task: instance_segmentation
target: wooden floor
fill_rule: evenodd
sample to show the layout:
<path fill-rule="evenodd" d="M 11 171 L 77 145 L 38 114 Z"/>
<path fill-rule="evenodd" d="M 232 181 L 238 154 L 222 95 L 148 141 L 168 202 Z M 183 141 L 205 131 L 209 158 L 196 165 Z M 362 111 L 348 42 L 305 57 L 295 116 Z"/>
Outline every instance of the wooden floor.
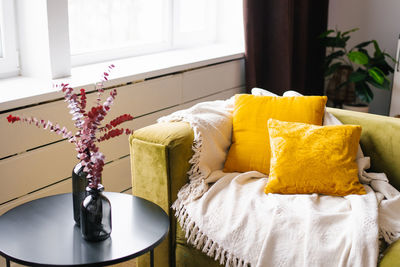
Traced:
<path fill-rule="evenodd" d="M 113 265 L 110 266 L 117 267 L 136 267 L 136 261 L 137 260 L 133 259 L 132 260 L 125 262 Z M 0 257 L 0 267 L 6 267 L 6 262 L 4 258 L 2 257 Z M 11 265 L 11 267 L 24 267 L 26 266 L 15 263 L 12 262 Z"/>

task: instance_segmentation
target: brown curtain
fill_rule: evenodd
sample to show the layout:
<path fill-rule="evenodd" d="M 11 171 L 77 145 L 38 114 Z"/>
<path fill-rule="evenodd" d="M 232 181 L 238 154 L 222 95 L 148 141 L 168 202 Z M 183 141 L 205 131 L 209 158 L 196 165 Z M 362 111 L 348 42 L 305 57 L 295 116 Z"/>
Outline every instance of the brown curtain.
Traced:
<path fill-rule="evenodd" d="M 254 86 L 271 91 L 280 95 L 287 90 L 295 90 L 306 95 L 322 95 L 324 82 L 322 64 L 325 51 L 317 39 L 318 35 L 325 31 L 327 27 L 328 0 L 244 0 L 244 14 L 246 58 L 246 86 L 248 93 Z"/>

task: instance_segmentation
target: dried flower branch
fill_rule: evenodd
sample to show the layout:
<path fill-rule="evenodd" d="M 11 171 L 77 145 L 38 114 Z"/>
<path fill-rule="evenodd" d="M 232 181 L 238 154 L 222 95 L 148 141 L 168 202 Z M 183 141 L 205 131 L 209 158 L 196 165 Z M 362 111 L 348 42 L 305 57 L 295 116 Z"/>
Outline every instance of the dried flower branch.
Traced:
<path fill-rule="evenodd" d="M 73 87 L 63 83 L 54 87 L 60 88 L 64 95 L 65 102 L 68 103 L 69 112 L 72 116 L 77 132 L 74 134 L 65 127 L 60 127 L 56 122 L 55 126 L 51 121 L 40 120 L 34 117 L 29 117 L 15 116 L 10 114 L 7 118 L 9 123 L 22 122 L 35 125 L 40 128 L 47 129 L 57 134 L 61 135 L 76 146 L 78 157 L 82 164 L 89 180 L 89 186 L 96 189 L 100 182 L 105 159 L 104 155 L 100 152 L 98 147 L 95 142 L 101 142 L 124 134 L 128 135 L 134 132 L 133 130 L 124 128 L 116 129 L 115 127 L 123 123 L 135 119 L 129 114 L 124 114 L 112 120 L 104 126 L 100 126 L 105 117 L 109 111 L 114 101 L 117 94 L 116 89 L 111 90 L 109 95 L 105 101 L 101 104 L 101 98 L 104 91 L 103 82 L 108 80 L 111 70 L 116 66 L 110 65 L 102 76 L 101 82 L 96 83 L 97 96 L 95 105 L 88 111 L 86 111 L 87 101 L 86 93 L 85 89 L 81 89 L 79 94 L 74 93 Z M 95 137 L 97 132 L 105 132 L 101 137 Z"/>

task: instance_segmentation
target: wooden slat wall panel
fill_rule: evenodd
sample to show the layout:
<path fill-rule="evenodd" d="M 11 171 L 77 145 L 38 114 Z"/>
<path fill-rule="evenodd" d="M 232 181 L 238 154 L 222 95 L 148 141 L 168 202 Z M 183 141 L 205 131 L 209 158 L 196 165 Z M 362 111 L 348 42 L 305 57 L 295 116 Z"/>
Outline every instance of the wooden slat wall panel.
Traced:
<path fill-rule="evenodd" d="M 103 171 L 102 182 L 104 186 L 106 191 L 116 192 L 120 192 L 125 190 L 131 187 L 131 182 L 130 161 L 129 156 L 124 158 L 106 165 Z"/>
<path fill-rule="evenodd" d="M 21 152 L 23 153 L 0 160 L 0 203 L 8 202 L 0 206 L 0 214 L 17 205 L 33 199 L 49 195 L 71 191 L 71 182 L 70 178 L 73 166 L 77 163 L 74 146 L 66 141 L 48 144 L 60 139 L 57 135 L 35 128 L 37 127 L 20 124 L 9 125 L 5 118 L 9 114 L 1 114 L 0 119 L 0 147 L 0 158 Z M 119 87 L 115 104 L 106 120 L 125 113 L 130 113 L 138 118 L 121 126 L 138 129 L 156 122 L 157 118 L 181 109 L 187 108 L 199 102 L 228 98 L 236 93 L 244 92 L 243 59 L 213 66 Z M 124 136 L 100 143 L 100 149 L 106 156 L 106 164 L 103 175 L 103 181 L 107 191 L 125 192 L 131 192 L 131 182 L 128 137 Z M 69 125 L 73 129 L 71 118 L 64 101 L 57 101 L 20 110 L 16 113 L 41 117 Z M 92 94 L 88 96 L 88 105 L 90 106 L 96 95 Z M 22 151 L 35 148 L 27 152 Z"/>
<path fill-rule="evenodd" d="M 129 157 L 127 157 L 112 163 L 108 164 L 104 167 L 103 176 L 103 181 L 106 191 L 119 192 L 127 190 L 131 187 L 131 183 L 130 164 Z M 0 215 L 10 209 L 14 207 L 35 199 L 51 195 L 70 192 L 72 191 L 71 179 L 70 178 L 55 184 L 42 189 L 36 192 L 31 193 L 0 206 Z"/>
<path fill-rule="evenodd" d="M 245 92 L 245 88 L 243 87 L 236 87 L 238 88 L 229 89 L 225 91 L 209 96 L 198 99 L 195 100 L 181 105 L 179 109 L 184 109 L 189 108 L 198 103 L 206 101 L 221 100 L 225 100 L 236 94 L 243 93 Z"/>
<path fill-rule="evenodd" d="M 185 72 L 183 73 L 182 88 L 182 101 L 185 102 L 219 92 L 219 91 L 243 86 L 245 82 L 244 79 L 244 70 L 243 60 L 236 60 L 228 63 L 220 64 L 206 68 Z"/>
<path fill-rule="evenodd" d="M 0 133 L 0 157 L 4 157 L 52 142 L 62 139 L 63 138 L 47 130 L 40 129 L 35 126 L 17 122 L 11 125 L 7 122 L 6 118 L 10 113 L 0 114 L 0 126 L 1 130 Z M 71 132 L 74 128 L 73 123 L 67 109 L 67 105 L 63 100 L 54 102 L 30 108 L 19 110 L 11 113 L 32 117 L 33 116 L 42 119 L 49 120 L 54 123 L 58 123 L 63 126 L 66 126 Z"/>
<path fill-rule="evenodd" d="M 73 145 L 66 141 L 57 143 L 37 149 L 9 158 L 0 161 L 0 170 L 1 174 L 0 179 L 0 203 L 7 201 L 64 179 L 71 176 L 72 168 L 77 163 L 76 156 L 76 152 Z M 129 154 L 129 149 L 128 136 L 120 136 L 120 137 L 103 142 L 100 147 L 101 151 L 106 155 L 106 162 L 111 161 Z M 139 118 L 129 123 L 136 129 L 137 129 L 156 122 L 157 118 L 170 113 L 176 110 L 176 108 L 171 108 Z"/>
<path fill-rule="evenodd" d="M 182 75 L 171 75 L 168 76 L 134 84 L 117 88 L 118 94 L 110 112 L 106 118 L 110 120 L 115 117 L 125 113 L 129 113 L 135 117 L 153 112 L 180 104 L 181 86 Z"/>
<path fill-rule="evenodd" d="M 10 114 L 16 114 L 28 117 L 34 117 L 41 119 L 49 120 L 53 123 L 58 123 L 61 127 L 64 126 L 70 131 L 75 132 L 76 130 L 70 115 L 66 102 L 62 100 L 51 102 L 52 103 L 43 104 L 33 107 L 21 109 L 14 112 L 5 113 L 0 115 L 0 126 L 2 130 L 0 133 L 0 143 L 1 149 L 0 154 L 0 158 L 22 152 L 34 148 L 45 145 L 49 143 L 63 139 L 62 137 L 48 130 L 44 130 L 35 126 L 24 123 L 19 123 L 9 124 L 5 118 Z M 92 93 L 87 96 L 88 106 L 95 102 L 96 94 Z M 19 142 L 9 142 L 7 138 L 8 136 L 12 136 Z M 60 97 L 62 97 L 63 93 L 60 93 Z"/>
<path fill-rule="evenodd" d="M 0 185 L 0 203 L 2 203 L 9 200 L 23 195 L 71 176 L 73 166 L 78 162 L 74 156 L 75 152 L 73 146 L 66 141 L 48 146 L 0 161 Z"/>
<path fill-rule="evenodd" d="M 126 113 L 130 113 L 134 116 L 138 116 L 179 104 L 181 93 L 181 75 L 172 75 L 161 78 L 130 85 L 124 86 L 118 88 L 118 94 L 110 112 L 104 121 L 109 121 L 115 117 Z M 12 125 L 7 122 L 6 118 L 10 113 L 0 114 L 0 148 L 0 158 L 18 153 L 62 139 L 63 138 L 47 130 L 39 129 L 35 126 L 22 123 L 15 123 Z M 22 109 L 11 113 L 46 119 L 54 123 L 58 122 L 60 126 L 65 126 L 72 131 L 76 131 L 72 121 L 66 103 L 62 100 L 30 108 Z M 96 98 L 96 94 L 93 93 L 88 96 L 88 106 L 91 107 Z M 109 89 L 103 94 L 103 100 L 108 95 Z M 15 141 L 10 142 L 9 137 L 12 136 Z"/>
<path fill-rule="evenodd" d="M 123 193 L 127 194 L 132 195 L 132 188 L 128 188 L 130 189 L 127 189 L 121 192 L 122 193 Z"/>
<path fill-rule="evenodd" d="M 10 209 L 17 206 L 29 201 L 47 196 L 58 194 L 71 192 L 72 188 L 72 184 L 71 179 L 68 179 L 61 182 L 43 189 L 33 193 L 29 194 L 0 206 L 0 215 L 4 213 Z"/>

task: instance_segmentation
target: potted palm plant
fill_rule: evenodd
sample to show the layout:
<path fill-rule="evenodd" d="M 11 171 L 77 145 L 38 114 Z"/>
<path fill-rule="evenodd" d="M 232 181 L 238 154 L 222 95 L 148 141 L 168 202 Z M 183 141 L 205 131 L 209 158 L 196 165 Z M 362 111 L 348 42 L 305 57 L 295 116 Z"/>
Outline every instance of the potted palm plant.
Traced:
<path fill-rule="evenodd" d="M 376 40 L 365 41 L 358 44 L 348 50 L 347 46 L 347 42 L 350 38 L 350 34 L 358 30 L 358 28 L 343 32 L 336 30 L 329 30 L 320 35 L 319 37 L 323 45 L 327 48 L 327 52 L 324 63 L 325 76 L 328 82 L 326 90 L 326 94 L 335 107 L 368 107 L 374 96 L 370 86 L 385 90 L 390 90 L 390 82 L 387 76 L 395 70 L 386 62 L 387 57 L 394 62 L 396 62 L 394 58 L 384 51 L 381 50 Z M 366 50 L 371 46 L 372 55 Z"/>

